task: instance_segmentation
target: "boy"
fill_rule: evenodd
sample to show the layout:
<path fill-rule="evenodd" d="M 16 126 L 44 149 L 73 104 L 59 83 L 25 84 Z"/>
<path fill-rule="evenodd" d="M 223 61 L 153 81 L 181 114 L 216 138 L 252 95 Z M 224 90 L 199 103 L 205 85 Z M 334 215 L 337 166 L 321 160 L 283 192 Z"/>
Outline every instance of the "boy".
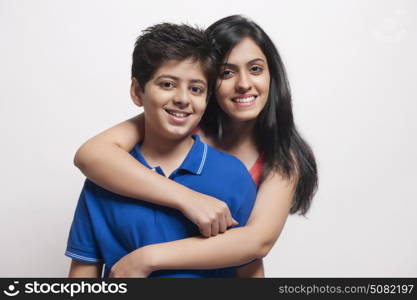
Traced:
<path fill-rule="evenodd" d="M 184 25 L 176 25 L 164 23 L 149 28 L 137 39 L 133 55 L 131 96 L 135 104 L 144 108 L 145 133 L 143 141 L 132 150 L 131 155 L 140 163 L 160 174 L 197 191 L 213 196 L 227 203 L 234 218 L 243 226 L 249 217 L 256 195 L 256 188 L 244 165 L 234 157 L 220 152 L 202 143 L 197 135 L 191 136 L 191 132 L 199 122 L 206 106 L 207 94 L 213 81 L 214 67 L 203 31 Z M 198 228 L 179 212 L 173 209 L 118 195 L 108 191 L 86 179 L 76 210 L 70 232 L 66 255 L 73 259 L 70 276 L 85 277 L 90 276 L 101 277 L 104 262 L 104 277 L 108 276 L 112 266 L 123 256 L 143 246 L 171 241 L 199 235 Z M 153 272 L 150 277 L 232 277 L 236 268 L 213 270 L 164 270 Z"/>

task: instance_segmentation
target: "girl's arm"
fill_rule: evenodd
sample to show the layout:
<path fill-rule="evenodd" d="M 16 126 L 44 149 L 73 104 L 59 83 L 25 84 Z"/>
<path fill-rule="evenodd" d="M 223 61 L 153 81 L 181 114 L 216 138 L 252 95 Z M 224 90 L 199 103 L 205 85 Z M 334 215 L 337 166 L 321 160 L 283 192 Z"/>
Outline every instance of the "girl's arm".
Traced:
<path fill-rule="evenodd" d="M 74 164 L 92 181 L 106 189 L 118 194 L 133 198 L 139 199 L 180 210 L 185 216 L 198 226 L 202 235 L 207 237 L 226 231 L 227 227 L 238 224 L 231 216 L 228 206 L 224 202 L 210 196 L 196 192 L 155 173 L 136 161 L 129 153 L 137 143 L 143 139 L 142 132 L 144 132 L 144 117 L 142 114 L 121 123 L 109 129 L 90 139 L 79 148 L 74 159 Z"/>
<path fill-rule="evenodd" d="M 93 264 L 72 260 L 70 269 L 68 277 L 71 278 L 101 278 L 103 264 Z"/>
<path fill-rule="evenodd" d="M 242 267 L 237 268 L 236 271 L 236 277 L 241 278 L 263 278 L 265 277 L 264 270 L 263 261 L 262 259 L 258 259 L 253 262 Z"/>
<path fill-rule="evenodd" d="M 111 276 L 116 277 L 147 277 L 152 271 L 166 269 L 214 269 L 240 265 L 266 256 L 282 231 L 291 206 L 295 188 L 295 180 L 290 181 L 282 178 L 277 172 L 267 178 L 260 186 L 253 210 L 246 226 L 242 227 L 229 229 L 224 233 L 211 238 L 195 237 L 165 243 L 149 245 L 138 249 L 125 256 L 112 267 Z"/>

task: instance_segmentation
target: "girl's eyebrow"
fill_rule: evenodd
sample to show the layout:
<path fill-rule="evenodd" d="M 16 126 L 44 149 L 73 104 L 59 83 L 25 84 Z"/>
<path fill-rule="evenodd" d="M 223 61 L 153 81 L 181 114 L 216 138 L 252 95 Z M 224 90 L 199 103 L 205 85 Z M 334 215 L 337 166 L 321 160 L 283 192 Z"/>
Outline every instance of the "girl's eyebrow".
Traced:
<path fill-rule="evenodd" d="M 261 58 L 257 58 L 253 59 L 247 62 L 246 64 L 249 65 L 257 62 L 261 62 L 265 63 L 265 60 Z M 230 62 L 225 62 L 223 65 L 223 66 L 236 67 L 236 64 L 228 63 Z"/>

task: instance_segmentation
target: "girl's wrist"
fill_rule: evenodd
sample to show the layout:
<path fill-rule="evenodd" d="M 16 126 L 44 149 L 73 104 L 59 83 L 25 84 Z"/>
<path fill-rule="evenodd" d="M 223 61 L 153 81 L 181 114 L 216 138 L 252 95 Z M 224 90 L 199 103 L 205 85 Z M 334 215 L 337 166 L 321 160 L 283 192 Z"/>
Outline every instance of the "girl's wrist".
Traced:
<path fill-rule="evenodd" d="M 185 187 L 181 187 L 181 190 L 176 193 L 173 194 L 171 201 L 173 204 L 173 208 L 177 209 L 178 210 L 184 214 L 187 210 L 187 204 L 190 202 L 186 200 L 188 199 L 192 199 L 194 191 L 191 190 Z"/>

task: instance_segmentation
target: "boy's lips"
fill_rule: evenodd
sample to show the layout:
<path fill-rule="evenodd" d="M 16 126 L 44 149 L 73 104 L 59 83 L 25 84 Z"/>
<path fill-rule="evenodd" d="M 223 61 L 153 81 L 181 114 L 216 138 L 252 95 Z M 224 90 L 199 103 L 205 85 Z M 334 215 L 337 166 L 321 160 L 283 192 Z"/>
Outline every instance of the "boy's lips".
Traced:
<path fill-rule="evenodd" d="M 168 115 L 169 122 L 174 125 L 181 125 L 186 123 L 192 113 L 187 111 L 176 110 L 172 109 L 165 109 Z"/>
<path fill-rule="evenodd" d="M 190 114 L 191 116 L 191 112 L 187 112 L 178 110 L 165 109 L 166 112 L 171 115 L 178 118 L 185 118 L 189 116 Z"/>

